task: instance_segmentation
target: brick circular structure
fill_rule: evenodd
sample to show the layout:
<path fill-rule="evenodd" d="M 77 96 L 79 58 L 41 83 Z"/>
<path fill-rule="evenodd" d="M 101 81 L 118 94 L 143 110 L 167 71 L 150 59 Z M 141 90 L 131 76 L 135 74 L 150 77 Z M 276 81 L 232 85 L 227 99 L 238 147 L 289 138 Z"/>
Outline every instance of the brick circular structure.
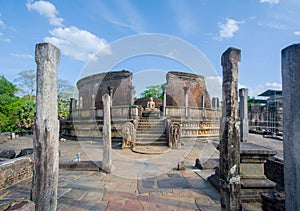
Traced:
<path fill-rule="evenodd" d="M 132 72 L 125 70 L 120 71 L 114 71 L 101 73 L 85 77 L 81 79 L 77 82 L 77 86 L 79 93 L 79 108 L 84 109 L 88 109 L 94 107 L 99 108 L 103 108 L 102 97 L 105 94 L 110 94 L 112 97 L 112 106 L 132 105 L 134 97 L 134 88 L 132 85 Z"/>
<path fill-rule="evenodd" d="M 210 108 L 211 106 L 210 97 L 207 91 L 205 83 L 204 77 L 200 75 L 189 73 L 171 71 L 173 72 L 168 72 L 167 77 L 166 75 L 167 83 L 165 86 L 166 94 L 167 92 L 166 98 L 166 102 L 167 106 L 175 106 L 184 107 L 184 87 L 188 87 L 188 103 L 190 107 L 202 107 L 204 98 L 204 108 Z"/>

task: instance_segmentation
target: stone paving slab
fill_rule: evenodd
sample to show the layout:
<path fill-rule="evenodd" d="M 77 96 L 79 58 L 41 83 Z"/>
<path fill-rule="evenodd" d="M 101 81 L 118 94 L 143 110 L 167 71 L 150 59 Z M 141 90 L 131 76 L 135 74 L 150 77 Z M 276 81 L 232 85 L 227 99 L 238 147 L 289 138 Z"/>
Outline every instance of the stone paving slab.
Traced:
<path fill-rule="evenodd" d="M 117 159 L 119 168 L 122 167 L 118 174 L 108 174 L 97 171 L 71 171 L 60 169 L 59 174 L 58 203 L 58 210 L 133 210 L 210 210 L 220 210 L 218 191 L 207 181 L 207 177 L 214 173 L 214 170 L 198 170 L 194 168 L 196 158 L 203 155 L 202 161 L 207 160 L 206 156 L 211 153 L 203 152 L 203 148 L 207 145 L 211 146 L 212 142 L 195 142 L 192 149 L 185 155 L 178 156 L 178 152 L 182 151 L 171 150 L 167 158 L 172 160 L 161 159 L 155 163 L 151 163 L 157 157 L 150 155 L 143 155 L 135 153 L 129 150 L 116 150 L 114 155 Z M 26 200 L 30 199 L 31 178 L 22 182 L 0 191 L 0 200 L 9 200 L 13 199 Z M 81 151 L 80 144 L 75 142 L 64 142 L 59 144 L 62 152 L 62 161 L 66 162 L 73 161 L 77 152 L 80 151 L 82 156 L 81 160 L 88 160 L 92 157 L 96 157 L 99 161 L 99 149 L 94 150 L 92 155 L 86 156 L 85 151 Z M 172 159 L 184 161 L 186 166 L 186 171 L 176 171 L 176 163 Z M 259 205 L 246 204 L 246 210 L 259 210 Z M 93 149 L 96 144 L 87 142 L 84 149 Z M 134 166 L 138 166 L 141 169 L 132 174 Z M 219 156 L 213 151 L 212 158 Z M 170 166 L 170 169 L 164 169 L 164 165 Z M 23 143 L 22 148 L 29 148 Z M 136 162 L 127 163 L 128 159 Z M 162 171 L 157 175 L 157 169 Z M 183 147 L 190 147 L 188 143 Z"/>

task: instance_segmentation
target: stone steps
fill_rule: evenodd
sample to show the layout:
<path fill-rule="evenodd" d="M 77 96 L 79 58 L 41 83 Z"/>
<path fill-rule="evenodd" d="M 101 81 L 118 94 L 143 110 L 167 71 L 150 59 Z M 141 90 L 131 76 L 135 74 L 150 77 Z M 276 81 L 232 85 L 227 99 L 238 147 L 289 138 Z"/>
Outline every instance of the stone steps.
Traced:
<path fill-rule="evenodd" d="M 166 132 L 165 129 L 165 120 L 148 118 L 150 119 L 143 119 L 139 120 L 139 121 L 136 132 L 136 140 L 135 145 L 138 146 L 166 146 L 168 145 Z"/>

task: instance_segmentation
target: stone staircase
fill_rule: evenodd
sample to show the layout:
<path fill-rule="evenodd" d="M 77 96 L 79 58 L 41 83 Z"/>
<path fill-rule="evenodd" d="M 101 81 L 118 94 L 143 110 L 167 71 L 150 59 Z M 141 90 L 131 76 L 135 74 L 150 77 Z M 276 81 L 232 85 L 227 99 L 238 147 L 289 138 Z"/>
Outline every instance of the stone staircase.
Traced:
<path fill-rule="evenodd" d="M 162 146 L 167 147 L 168 143 L 166 131 L 166 120 L 164 119 L 150 118 L 144 118 L 139 120 L 136 132 L 136 139 L 135 146 Z"/>

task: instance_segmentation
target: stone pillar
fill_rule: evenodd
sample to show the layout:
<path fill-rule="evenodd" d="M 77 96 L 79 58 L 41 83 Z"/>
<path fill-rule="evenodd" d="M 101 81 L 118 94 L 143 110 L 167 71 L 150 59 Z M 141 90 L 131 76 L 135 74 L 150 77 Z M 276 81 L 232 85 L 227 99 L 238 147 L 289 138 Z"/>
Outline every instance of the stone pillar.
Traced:
<path fill-rule="evenodd" d="M 165 85 L 162 86 L 163 92 L 163 115 L 165 118 L 166 114 L 166 89 Z"/>
<path fill-rule="evenodd" d="M 110 86 L 108 87 L 110 99 L 110 105 L 112 108 L 113 102 L 113 93 L 114 87 L 112 86 Z"/>
<path fill-rule="evenodd" d="M 184 100 L 185 112 L 185 117 L 187 118 L 189 116 L 188 113 L 188 91 L 189 87 L 185 86 L 183 87 L 184 91 L 184 96 L 185 102 Z"/>
<path fill-rule="evenodd" d="M 83 99 L 80 95 L 79 100 L 79 109 L 83 109 Z"/>
<path fill-rule="evenodd" d="M 91 97 L 92 97 L 92 99 L 91 102 L 92 100 L 91 107 L 91 108 L 95 108 L 95 95 L 93 93 Z"/>
<path fill-rule="evenodd" d="M 240 140 L 243 142 L 247 142 L 249 137 L 248 117 L 248 89 L 244 88 L 240 89 L 239 90 L 239 94 L 240 102 L 239 106 L 240 110 Z"/>
<path fill-rule="evenodd" d="M 60 58 L 60 50 L 51 44 L 46 43 L 36 44 L 35 55 L 35 60 L 37 64 L 37 81 L 36 104 L 36 117 L 35 121 L 33 145 L 34 149 L 34 173 L 32 185 L 31 199 L 35 202 L 37 211 L 42 210 L 56 210 L 57 206 L 57 198 L 59 159 L 58 153 L 59 145 L 59 126 L 57 104 L 57 70 Z"/>
<path fill-rule="evenodd" d="M 212 108 L 216 110 L 219 108 L 219 99 L 217 97 L 213 97 L 212 100 Z"/>
<path fill-rule="evenodd" d="M 104 117 L 103 124 L 103 171 L 110 173 L 112 169 L 111 152 L 111 123 L 110 104 L 111 106 L 110 100 L 110 96 L 107 94 L 106 94 L 102 96 L 103 106 L 103 113 Z"/>
<path fill-rule="evenodd" d="M 285 194 L 285 210 L 300 210 L 300 158 L 299 154 L 300 150 L 300 114 L 299 110 L 300 98 L 300 84 L 299 80 L 300 76 L 300 44 L 294 44 L 283 49 L 281 53 L 282 65 L 283 107 L 283 125 L 284 163 L 284 172 Z"/>
<path fill-rule="evenodd" d="M 76 108 L 76 99 L 74 98 L 70 98 L 70 107 L 69 108 L 70 118 L 72 118 L 72 113 Z"/>
<path fill-rule="evenodd" d="M 240 55 L 241 51 L 239 49 L 229 48 L 224 52 L 222 56 L 223 78 L 223 83 L 222 87 L 223 93 L 222 118 L 220 134 L 220 146 L 219 144 L 220 156 L 219 162 L 220 170 L 220 182 L 221 204 L 221 210 L 241 210 L 241 195 L 240 191 L 241 187 L 240 180 L 240 137 L 238 117 L 238 69 L 240 61 Z"/>

